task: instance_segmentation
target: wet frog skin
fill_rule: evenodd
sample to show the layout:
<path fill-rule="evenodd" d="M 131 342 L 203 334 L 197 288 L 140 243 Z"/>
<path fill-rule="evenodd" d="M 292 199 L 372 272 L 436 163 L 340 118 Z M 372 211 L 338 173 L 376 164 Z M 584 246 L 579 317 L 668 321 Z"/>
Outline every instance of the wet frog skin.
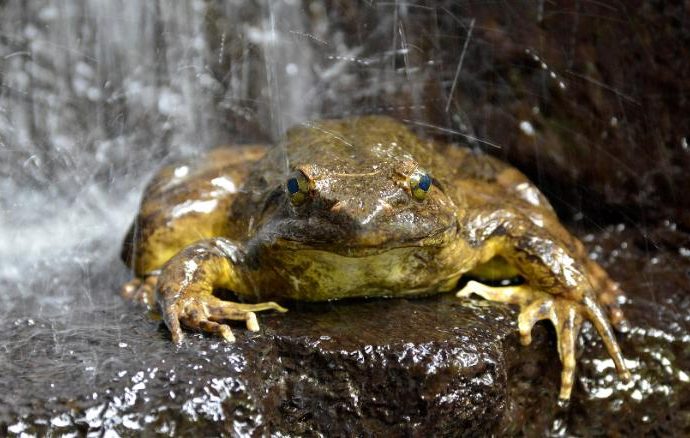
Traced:
<path fill-rule="evenodd" d="M 373 116 L 307 123 L 291 129 L 280 148 L 255 145 L 216 149 L 197 162 L 172 165 L 160 170 L 146 189 L 141 207 L 123 246 L 123 258 L 137 276 L 123 287 L 124 296 L 158 307 L 175 343 L 183 339 L 182 327 L 215 334 L 230 342 L 235 339 L 226 321 L 243 320 L 249 330 L 259 330 L 255 312 L 266 310 L 287 311 L 274 301 L 289 300 L 319 301 L 362 296 L 417 296 L 453 291 L 464 274 L 480 279 L 523 278 L 523 284 L 497 287 L 471 280 L 457 293 L 458 298 L 476 295 L 489 300 L 520 305 L 518 324 L 522 344 L 530 344 L 532 327 L 540 320 L 549 319 L 556 329 L 562 369 L 560 399 L 570 398 L 575 368 L 575 347 L 583 320 L 592 321 L 623 379 L 630 378 L 611 326 L 625 323 L 616 299 L 621 292 L 600 266 L 588 258 L 583 245 L 562 226 L 547 200 L 522 173 L 490 156 L 421 139 L 402 124 L 387 117 Z M 232 290 L 244 303 L 224 300 L 213 294 L 219 289 Z"/>

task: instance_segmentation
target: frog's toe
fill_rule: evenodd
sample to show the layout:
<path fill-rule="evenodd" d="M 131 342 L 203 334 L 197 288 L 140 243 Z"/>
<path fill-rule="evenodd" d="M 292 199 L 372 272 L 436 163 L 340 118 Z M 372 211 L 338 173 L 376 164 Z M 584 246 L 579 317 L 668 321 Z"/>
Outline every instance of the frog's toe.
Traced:
<path fill-rule="evenodd" d="M 542 298 L 533 301 L 529 304 L 523 307 L 518 317 L 518 326 L 520 334 L 520 338 L 522 345 L 530 345 L 532 340 L 531 332 L 535 324 L 540 321 L 546 319 L 555 320 L 554 300 Z"/>
<path fill-rule="evenodd" d="M 566 299 L 555 298 L 551 296 L 538 294 L 537 298 L 522 308 L 518 318 L 518 323 L 522 345 L 528 345 L 531 341 L 531 332 L 534 325 L 539 321 L 547 319 L 551 321 L 556 330 L 559 356 L 562 364 L 560 398 L 563 402 L 569 400 L 573 385 L 576 362 L 575 356 L 576 344 L 582 325 L 583 319 L 582 314 L 585 310 L 578 304 Z"/>
<path fill-rule="evenodd" d="M 248 330 L 256 332 L 260 329 L 255 312 L 240 310 L 231 306 L 227 305 L 222 307 L 209 307 L 209 313 L 210 311 L 209 319 L 216 322 L 232 320 L 244 321 Z"/>
<path fill-rule="evenodd" d="M 555 329 L 558 333 L 558 353 L 561 358 L 561 362 L 563 365 L 561 372 L 561 391 L 559 397 L 562 400 L 569 400 L 572 389 L 575 376 L 575 349 L 582 325 L 582 316 L 579 309 L 573 306 L 568 306 L 562 313 L 560 329 Z"/>
<path fill-rule="evenodd" d="M 123 285 L 121 289 L 121 294 L 125 299 L 151 307 L 154 302 L 154 298 L 155 290 L 158 279 L 158 275 L 148 275 L 145 279 L 135 278 Z"/>
<path fill-rule="evenodd" d="M 275 310 L 281 312 L 286 312 L 286 309 L 274 302 L 268 302 L 253 304 L 236 303 L 222 300 L 214 297 L 209 300 L 207 307 L 209 312 L 209 318 L 214 321 L 237 320 L 241 320 L 245 321 L 247 329 L 254 332 L 259 331 L 260 327 L 255 312 L 267 310 Z"/>
<path fill-rule="evenodd" d="M 126 299 L 132 299 L 136 291 L 142 283 L 141 278 L 136 277 L 131 280 L 123 285 L 120 292 L 122 297 Z"/>
<path fill-rule="evenodd" d="M 560 400 L 565 401 L 569 400 L 574 382 L 574 376 L 576 364 L 576 344 L 582 325 L 583 319 L 581 315 L 581 311 L 578 306 L 559 303 L 557 301 L 556 305 L 557 321 L 552 321 L 556 327 L 557 334 L 558 350 L 562 365 L 561 378 L 561 387 L 559 397 Z M 559 325 L 555 325 L 558 320 Z"/>
<path fill-rule="evenodd" d="M 230 327 L 215 320 L 210 311 L 205 299 L 203 297 L 183 300 L 167 307 L 164 311 L 164 317 L 172 335 L 172 339 L 175 344 L 180 344 L 184 338 L 182 330 L 182 326 L 192 330 L 212 334 L 220 337 L 229 342 L 234 342 L 235 338 Z"/>
<path fill-rule="evenodd" d="M 210 320 L 200 320 L 196 325 L 197 327 L 189 327 L 194 328 L 200 331 L 213 334 L 222 338 L 227 342 L 231 343 L 235 341 L 235 337 L 231 329 L 228 325 L 220 323 L 215 322 Z"/>
<path fill-rule="evenodd" d="M 615 365 L 618 374 L 621 379 L 626 382 L 630 380 L 631 375 L 625 364 L 620 347 L 616 340 L 615 336 L 604 311 L 597 301 L 589 296 L 584 296 L 583 303 L 587 313 L 587 317 L 593 324 L 602 339 L 603 343 Z"/>
<path fill-rule="evenodd" d="M 179 313 L 176 305 L 170 305 L 163 309 L 163 314 L 164 320 L 166 324 L 169 329 L 173 343 L 178 345 L 182 343 L 184 336 L 181 326 Z"/>
<path fill-rule="evenodd" d="M 532 294 L 532 289 L 526 285 L 504 286 L 499 287 L 489 286 L 479 282 L 471 280 L 460 290 L 455 295 L 460 298 L 467 298 L 474 294 L 490 301 L 496 301 L 511 304 L 516 304 L 522 306 L 527 303 L 528 299 Z"/>
<path fill-rule="evenodd" d="M 617 283 L 610 281 L 605 288 L 602 288 L 598 296 L 598 300 L 605 308 L 612 326 L 620 332 L 624 333 L 629 330 L 629 324 L 619 304 L 619 298 L 623 295 Z"/>
<path fill-rule="evenodd" d="M 235 338 L 229 326 L 205 318 L 194 315 L 190 316 L 184 316 L 180 319 L 183 324 L 190 329 L 215 335 L 220 337 L 229 342 L 234 342 Z"/>
<path fill-rule="evenodd" d="M 620 306 L 621 297 L 625 296 L 618 283 L 610 279 L 605 271 L 597 263 L 592 260 L 588 260 L 587 267 L 592 290 L 596 292 L 598 302 L 605 308 L 611 324 L 617 331 L 625 333 L 629 330 L 629 324 Z"/>
<path fill-rule="evenodd" d="M 266 310 L 274 310 L 285 313 L 286 309 L 274 302 L 251 304 L 236 303 L 219 299 L 213 296 L 202 296 L 181 299 L 166 307 L 163 312 L 165 321 L 171 331 L 173 342 L 179 344 L 183 338 L 182 326 L 193 330 L 212 334 L 220 337 L 229 342 L 234 342 L 235 338 L 229 326 L 223 322 L 232 321 L 244 321 L 248 330 L 255 332 L 259 331 L 260 327 L 255 312 Z"/>

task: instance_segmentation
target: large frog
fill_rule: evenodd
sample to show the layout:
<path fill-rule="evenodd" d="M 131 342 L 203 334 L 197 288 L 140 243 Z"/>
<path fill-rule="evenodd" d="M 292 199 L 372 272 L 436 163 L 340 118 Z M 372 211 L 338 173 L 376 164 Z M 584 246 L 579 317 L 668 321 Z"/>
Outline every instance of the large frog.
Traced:
<path fill-rule="evenodd" d="M 422 140 L 402 124 L 390 118 L 373 116 L 306 123 L 290 130 L 280 147 L 246 146 L 213 150 L 197 163 L 171 165 L 161 170 L 146 189 L 138 216 L 124 243 L 123 256 L 137 276 L 123 288 L 124 296 L 157 305 L 176 344 L 184 338 L 181 327 L 216 334 L 228 341 L 235 340 L 227 321 L 243 320 L 250 331 L 260 329 L 254 311 L 287 310 L 271 300 L 331 300 L 349 297 L 410 297 L 454 291 L 463 275 L 492 282 L 469 281 L 456 293 L 461 298 L 474 294 L 489 300 L 520 305 L 518 324 L 522 344 L 530 344 L 533 324 L 546 318 L 554 324 L 562 367 L 560 399 L 569 400 L 573 383 L 576 343 L 583 320 L 590 320 L 602 338 L 621 378 L 630 378 L 611 326 L 625 322 L 616 300 L 619 291 L 601 267 L 589 259 L 583 245 L 560 224 L 549 202 L 521 172 L 487 155 L 454 146 Z M 224 300 L 214 291 L 230 289 L 241 302 Z M 521 278 L 522 282 L 501 286 L 495 280 Z"/>

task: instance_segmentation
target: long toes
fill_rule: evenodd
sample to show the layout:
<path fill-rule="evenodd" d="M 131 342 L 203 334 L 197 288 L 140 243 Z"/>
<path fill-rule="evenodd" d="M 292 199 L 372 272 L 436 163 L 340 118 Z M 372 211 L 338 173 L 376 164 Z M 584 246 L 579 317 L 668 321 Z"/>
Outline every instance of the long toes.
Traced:
<path fill-rule="evenodd" d="M 532 342 L 531 334 L 532 328 L 538 321 L 546 319 L 552 319 L 553 307 L 553 300 L 549 299 L 538 299 L 524 307 L 518 317 L 518 326 L 521 338 L 522 345 L 528 345 Z"/>
<path fill-rule="evenodd" d="M 222 338 L 226 341 L 231 343 L 235 341 L 235 337 L 232 332 L 229 326 L 212 321 L 208 320 L 203 320 L 199 322 L 199 329 L 205 332 L 214 334 Z"/>
<path fill-rule="evenodd" d="M 169 307 L 164 310 L 164 319 L 165 323 L 170 331 L 173 343 L 179 345 L 183 341 L 184 337 L 181 327 L 178 311 L 172 306 Z"/>
<path fill-rule="evenodd" d="M 234 342 L 235 338 L 229 326 L 224 323 L 231 320 L 244 321 L 248 330 L 257 332 L 260 328 L 255 311 L 268 310 L 275 310 L 281 312 L 288 310 L 274 302 L 269 302 L 254 304 L 245 304 L 226 301 L 210 296 L 205 296 L 181 299 L 163 309 L 163 317 L 172 334 L 174 343 L 180 343 L 182 339 L 181 325 L 190 329 L 214 334 L 221 337 L 229 342 Z"/>
<path fill-rule="evenodd" d="M 186 308 L 184 314 L 179 318 L 183 325 L 193 330 L 209 333 L 220 337 L 229 342 L 234 342 L 235 338 L 229 326 L 210 320 L 208 315 L 201 306 L 191 305 Z"/>
<path fill-rule="evenodd" d="M 614 285 L 599 295 L 599 302 L 603 305 L 605 309 L 611 324 L 614 328 L 620 332 L 625 332 L 629 329 L 627 320 L 618 302 L 618 296 L 622 293 L 616 288 L 618 287 Z"/>
<path fill-rule="evenodd" d="M 616 367 L 619 376 L 624 380 L 629 379 L 630 374 L 624 361 L 620 347 L 616 340 L 615 336 L 603 310 L 599 304 L 592 299 L 585 297 L 584 303 L 588 313 L 589 318 L 594 325 Z"/>
<path fill-rule="evenodd" d="M 629 326 L 621 307 L 620 309 L 619 298 L 624 295 L 618 283 L 610 279 L 606 273 L 597 263 L 590 260 L 587 265 L 590 273 L 591 286 L 593 291 L 597 291 L 597 300 L 605 309 L 611 325 L 617 330 L 624 333 L 629 330 Z"/>
<path fill-rule="evenodd" d="M 158 276 L 154 275 L 150 275 L 145 281 L 139 288 L 140 296 L 140 301 L 149 307 L 152 307 L 155 301 L 155 292 L 158 281 Z"/>
<path fill-rule="evenodd" d="M 251 311 L 240 310 L 229 303 L 226 305 L 209 307 L 209 319 L 216 322 L 231 320 L 245 321 L 247 329 L 254 332 L 259 331 L 260 327 L 255 313 Z"/>
<path fill-rule="evenodd" d="M 246 325 L 248 330 L 255 332 L 259 331 L 260 327 L 255 313 L 253 312 L 247 312 L 246 317 Z"/>
<path fill-rule="evenodd" d="M 255 304 L 233 303 L 232 304 L 235 309 L 245 311 L 251 312 L 255 312 L 267 310 L 275 310 L 282 313 L 289 311 L 275 302 L 269 301 Z"/>
<path fill-rule="evenodd" d="M 276 310 L 277 311 L 281 313 L 284 313 L 288 311 L 288 309 L 283 307 L 276 303 L 271 301 L 264 304 L 270 305 L 270 309 Z"/>
<path fill-rule="evenodd" d="M 218 322 L 229 320 L 236 320 L 245 321 L 247 329 L 254 332 L 259 331 L 260 327 L 256 316 L 255 311 L 270 310 L 276 310 L 280 312 L 288 311 L 274 302 L 270 302 L 255 304 L 246 304 L 227 302 L 219 300 L 214 301 L 212 305 L 208 305 L 207 308 L 210 320 Z"/>
<path fill-rule="evenodd" d="M 248 312 L 244 310 L 237 309 L 233 303 L 223 303 L 225 304 L 213 305 L 207 307 L 209 318 L 214 321 L 235 320 L 246 320 L 246 315 Z"/>
<path fill-rule="evenodd" d="M 562 363 L 561 384 L 559 399 L 563 401 L 569 400 L 574 382 L 574 376 L 576 364 L 576 360 L 575 356 L 576 344 L 582 324 L 582 318 L 577 308 L 570 306 L 560 311 L 561 324 L 556 325 L 559 355 Z"/>
<path fill-rule="evenodd" d="M 469 298 L 471 295 L 476 293 L 475 291 L 477 283 L 476 281 L 472 280 L 466 283 L 465 286 L 456 293 L 456 297 L 461 298 Z"/>
<path fill-rule="evenodd" d="M 472 295 L 477 295 L 485 299 L 492 301 L 497 301 L 511 304 L 526 305 L 525 298 L 530 295 L 531 289 L 527 285 L 508 286 L 488 286 L 477 281 L 471 280 L 460 290 L 456 293 L 456 297 L 462 298 L 466 298 Z"/>

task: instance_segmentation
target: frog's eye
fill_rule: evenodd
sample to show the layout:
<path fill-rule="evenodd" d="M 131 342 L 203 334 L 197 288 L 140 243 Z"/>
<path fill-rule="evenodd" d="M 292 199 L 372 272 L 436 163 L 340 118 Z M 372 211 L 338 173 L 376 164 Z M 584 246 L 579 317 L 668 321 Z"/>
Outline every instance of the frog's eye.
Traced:
<path fill-rule="evenodd" d="M 413 195 L 416 199 L 421 200 L 425 199 L 426 196 L 432 185 L 432 178 L 425 172 L 421 170 L 416 170 L 412 175 L 409 180 L 410 188 Z"/>
<path fill-rule="evenodd" d="M 287 180 L 286 185 L 288 193 L 290 197 L 291 202 L 295 205 L 300 205 L 307 199 L 309 192 L 310 185 L 309 181 L 306 177 L 302 172 L 297 172 Z"/>

